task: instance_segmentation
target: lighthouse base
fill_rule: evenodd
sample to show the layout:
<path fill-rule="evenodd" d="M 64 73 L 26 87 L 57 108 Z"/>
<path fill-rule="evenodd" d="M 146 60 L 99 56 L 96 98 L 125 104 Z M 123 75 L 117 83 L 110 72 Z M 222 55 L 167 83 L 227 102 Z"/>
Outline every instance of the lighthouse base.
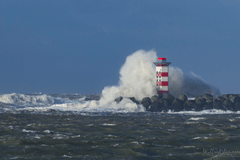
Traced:
<path fill-rule="evenodd" d="M 161 96 L 169 93 L 167 92 L 169 91 L 157 91 L 160 97 Z"/>

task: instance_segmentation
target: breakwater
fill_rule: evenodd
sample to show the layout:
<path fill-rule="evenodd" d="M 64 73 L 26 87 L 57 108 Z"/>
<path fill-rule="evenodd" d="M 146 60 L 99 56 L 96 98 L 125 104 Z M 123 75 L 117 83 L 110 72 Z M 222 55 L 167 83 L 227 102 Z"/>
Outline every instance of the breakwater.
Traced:
<path fill-rule="evenodd" d="M 210 94 L 204 94 L 194 99 L 190 99 L 185 95 L 181 95 L 177 98 L 173 96 L 170 94 L 166 94 L 165 97 L 155 95 L 151 97 L 147 97 L 143 98 L 140 102 L 135 99 L 134 97 L 130 97 L 129 99 L 138 104 L 142 104 L 146 109 L 147 111 L 156 112 L 167 112 L 170 110 L 174 112 L 183 111 L 198 111 L 214 109 L 226 111 L 228 110 L 233 111 L 240 111 L 240 94 L 224 94 L 216 98 L 215 98 Z M 124 98 L 120 97 L 114 100 L 118 103 Z"/>

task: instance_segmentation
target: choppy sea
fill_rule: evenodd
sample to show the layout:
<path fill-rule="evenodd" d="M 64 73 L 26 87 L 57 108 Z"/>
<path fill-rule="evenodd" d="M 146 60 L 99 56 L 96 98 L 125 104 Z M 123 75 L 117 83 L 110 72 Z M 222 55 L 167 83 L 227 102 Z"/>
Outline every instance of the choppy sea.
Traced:
<path fill-rule="evenodd" d="M 147 112 L 140 106 L 136 106 L 127 101 L 122 104 L 117 105 L 112 103 L 105 107 L 96 105 L 99 99 L 99 95 L 94 95 L 86 96 L 78 94 L 14 94 L 0 94 L 0 159 L 115 159 L 119 160 L 124 159 L 170 159 L 174 160 L 179 159 L 184 160 L 191 159 L 200 160 L 204 159 L 215 160 L 240 159 L 240 113 L 236 112 L 216 110 L 207 110 L 199 112 L 178 112 L 158 113 Z"/>

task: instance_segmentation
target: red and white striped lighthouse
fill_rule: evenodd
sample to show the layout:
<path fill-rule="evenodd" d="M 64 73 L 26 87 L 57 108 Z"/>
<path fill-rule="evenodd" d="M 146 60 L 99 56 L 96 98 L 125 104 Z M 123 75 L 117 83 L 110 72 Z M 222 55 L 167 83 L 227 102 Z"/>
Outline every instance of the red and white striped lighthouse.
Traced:
<path fill-rule="evenodd" d="M 156 66 L 156 86 L 158 94 L 161 95 L 165 92 L 166 93 L 168 93 L 168 71 L 169 71 L 168 67 L 171 63 L 172 62 L 168 62 L 167 63 L 166 58 L 158 58 L 158 62 L 154 62 L 154 63 Z"/>

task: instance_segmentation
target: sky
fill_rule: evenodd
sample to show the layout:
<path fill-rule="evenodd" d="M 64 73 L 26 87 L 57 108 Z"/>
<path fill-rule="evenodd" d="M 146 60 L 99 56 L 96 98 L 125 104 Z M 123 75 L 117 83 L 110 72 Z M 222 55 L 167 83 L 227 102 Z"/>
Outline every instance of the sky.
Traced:
<path fill-rule="evenodd" d="M 105 86 L 117 85 L 119 80 L 119 71 L 127 56 L 141 49 L 148 51 L 154 49 L 160 57 L 167 57 L 168 61 L 172 62 L 171 66 L 178 67 L 186 74 L 193 73 L 199 76 L 207 82 L 219 88 L 222 93 L 240 93 L 240 66 L 240 0 L 234 0 L 153 0 L 39 0 L 0 0 L 0 77 L 0 93 L 72 93 L 89 94 L 100 93 Z"/>

